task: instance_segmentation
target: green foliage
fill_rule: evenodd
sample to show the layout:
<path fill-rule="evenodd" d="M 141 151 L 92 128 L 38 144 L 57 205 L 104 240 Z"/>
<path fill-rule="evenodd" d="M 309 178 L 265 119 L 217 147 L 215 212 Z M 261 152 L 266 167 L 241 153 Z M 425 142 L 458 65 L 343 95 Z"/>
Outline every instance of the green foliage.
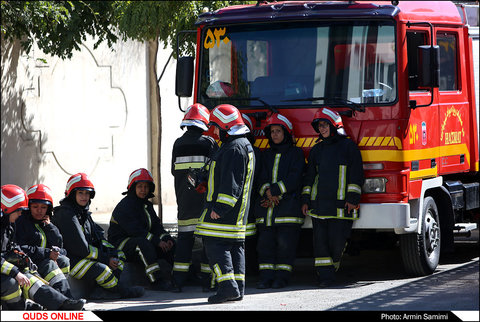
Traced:
<path fill-rule="evenodd" d="M 142 41 L 157 39 L 164 42 L 165 46 L 169 46 L 174 50 L 176 47 L 176 37 L 178 32 L 184 30 L 191 30 L 195 29 L 195 22 L 200 14 L 205 11 L 213 11 L 234 4 L 239 4 L 252 3 L 252 1 L 115 1 L 114 5 L 115 15 L 115 19 L 120 32 L 124 39 L 130 38 Z M 193 53 L 195 48 L 194 43 L 197 39 L 193 37 L 187 41 L 182 42 L 183 47 L 179 49 L 184 53 Z"/>
<path fill-rule="evenodd" d="M 110 48 L 117 38 L 114 32 L 114 27 L 111 23 L 113 16 L 112 1 L 1 1 L 1 29 L 2 37 L 7 40 L 20 39 L 23 48 L 28 54 L 35 39 L 39 48 L 45 53 L 63 58 L 71 58 L 74 49 L 79 50 L 79 45 L 86 40 L 87 34 L 96 38 L 95 48 L 105 40 Z"/>

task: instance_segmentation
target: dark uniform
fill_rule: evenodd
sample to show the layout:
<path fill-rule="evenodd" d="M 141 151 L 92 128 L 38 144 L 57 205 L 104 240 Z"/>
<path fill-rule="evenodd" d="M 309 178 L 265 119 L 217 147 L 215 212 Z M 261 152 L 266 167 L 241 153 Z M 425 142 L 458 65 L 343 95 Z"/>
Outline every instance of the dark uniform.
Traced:
<path fill-rule="evenodd" d="M 30 211 L 26 211 L 15 223 L 16 227 L 16 236 L 17 244 L 19 244 L 24 252 L 28 255 L 37 266 L 39 274 L 54 288 L 68 297 L 72 297 L 69 284 L 67 277 L 70 271 L 70 262 L 66 251 L 63 247 L 63 238 L 56 226 L 51 223 L 46 224 L 45 222 L 35 220 L 32 216 Z M 50 259 L 50 253 L 53 247 L 60 253 L 56 261 Z"/>
<path fill-rule="evenodd" d="M 301 226 L 305 220 L 301 211 L 300 198 L 302 176 L 305 164 L 303 151 L 294 145 L 290 139 L 286 142 L 281 144 L 271 144 L 271 148 L 264 151 L 262 157 L 262 167 L 260 173 L 260 195 L 265 197 L 265 190 L 270 189 L 272 196 L 279 196 L 280 204 L 266 208 L 261 206 L 261 200 L 256 202 L 255 209 L 256 220 L 259 233 L 257 248 L 260 274 L 259 288 L 269 287 L 273 281 L 273 287 L 283 287 L 288 283 L 293 267 Z"/>
<path fill-rule="evenodd" d="M 97 285 L 108 291 L 117 292 L 123 297 L 129 297 L 128 290 L 119 284 L 119 279 L 120 275 L 123 270 L 125 257 L 123 252 L 119 251 L 104 238 L 104 232 L 102 228 L 93 221 L 89 210 L 89 206 L 81 207 L 72 200 L 74 193 L 70 193 L 70 197 L 65 198 L 60 201 L 60 205 L 54 208 L 53 222 L 59 229 L 64 239 L 64 247 L 67 251 L 71 262 L 71 269 L 70 274 L 73 278 L 84 281 L 89 286 L 93 286 Z M 119 259 L 119 265 L 116 270 L 112 270 L 109 266 L 109 261 L 111 257 Z"/>
<path fill-rule="evenodd" d="M 192 259 L 192 251 L 194 243 L 194 232 L 199 218 L 203 209 L 205 198 L 205 192 L 195 190 L 189 185 L 187 177 L 190 173 L 190 169 L 197 169 L 200 174 L 200 169 L 205 168 L 213 153 L 219 148 L 213 138 L 202 134 L 205 131 L 195 126 L 188 126 L 186 132 L 175 141 L 172 152 L 171 172 L 174 177 L 175 191 L 177 204 L 178 234 L 173 271 L 173 277 L 176 285 L 180 287 L 184 285 L 189 273 Z M 208 285 L 211 271 L 203 248 L 200 266 L 201 277 L 204 287 Z"/>
<path fill-rule="evenodd" d="M 314 234 L 314 247 L 315 265 L 319 282 L 326 281 L 332 281 L 337 270 L 348 238 L 350 234 L 353 221 L 359 218 L 358 209 L 348 213 L 345 208 L 346 201 L 356 206 L 360 203 L 361 189 L 364 180 L 361 154 L 356 144 L 345 136 L 337 134 L 322 140 L 314 146 L 310 152 L 307 169 L 304 179 L 302 198 L 303 203 L 310 205 L 308 213 L 312 218 Z"/>
<path fill-rule="evenodd" d="M 244 244 L 252 181 L 254 176 L 255 162 L 254 151 L 249 141 L 243 136 L 230 136 L 222 139 L 222 145 L 213 157 L 209 170 L 208 187 L 205 206 L 196 229 L 196 234 L 203 237 L 209 262 L 218 284 L 217 298 L 221 300 L 239 298 L 243 297 L 245 282 L 245 267 Z M 211 218 L 212 211 L 216 212 L 221 218 L 215 219 Z M 213 302 L 217 300 L 212 297 L 208 301 Z"/>
<path fill-rule="evenodd" d="M 151 283 L 156 283 L 155 287 L 160 290 L 166 290 L 169 286 L 167 281 L 163 281 L 162 276 L 161 268 L 158 261 L 159 258 L 167 261 L 169 265 L 173 265 L 173 251 L 172 249 L 165 253 L 158 246 L 161 241 L 173 241 L 173 239 L 164 228 L 153 207 L 153 204 L 147 199 L 138 198 L 133 186 L 115 208 L 112 214 L 108 231 L 108 240 L 120 250 L 124 252 L 128 261 L 139 261 L 145 266 L 145 273 Z"/>
<path fill-rule="evenodd" d="M 80 310 L 83 306 L 83 302 L 80 300 L 73 301 L 47 284 L 37 276 L 36 267 L 27 256 L 23 253 L 21 247 L 15 243 L 15 225 L 9 222 L 8 215 L 1 214 L 1 229 L 0 233 L 1 243 L 1 294 L 2 308 L 13 310 L 25 310 L 25 299 L 30 299 L 49 310 L 75 309 Z M 20 271 L 30 280 L 30 285 L 20 287 L 15 278 Z"/>

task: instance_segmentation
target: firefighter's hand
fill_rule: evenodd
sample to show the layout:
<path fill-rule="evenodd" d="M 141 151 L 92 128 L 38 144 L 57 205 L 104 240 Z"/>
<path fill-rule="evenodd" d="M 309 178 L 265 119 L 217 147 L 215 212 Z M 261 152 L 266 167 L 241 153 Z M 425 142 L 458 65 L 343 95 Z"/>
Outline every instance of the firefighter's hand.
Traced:
<path fill-rule="evenodd" d="M 119 259 L 114 257 L 111 257 L 109 261 L 109 266 L 112 270 L 116 270 L 118 267 L 119 263 Z"/>
<path fill-rule="evenodd" d="M 355 205 L 348 202 L 345 203 L 345 208 L 347 211 L 347 213 L 351 213 L 351 211 L 355 210 L 353 209 L 358 209 L 359 207 L 359 205 Z"/>
<path fill-rule="evenodd" d="M 54 261 L 56 261 L 58 259 L 59 253 L 59 252 L 53 249 L 51 249 L 50 252 L 49 258 Z"/>
<path fill-rule="evenodd" d="M 168 252 L 173 246 L 173 241 L 171 240 L 167 240 L 169 241 L 160 241 L 158 246 L 163 250 L 161 251 Z"/>
<path fill-rule="evenodd" d="M 301 208 L 302 210 L 303 215 L 306 216 L 307 216 L 308 211 L 309 209 L 308 204 L 303 204 Z"/>
<path fill-rule="evenodd" d="M 212 210 L 212 211 L 210 215 L 211 219 L 219 219 L 220 217 L 216 212 Z"/>
<path fill-rule="evenodd" d="M 31 285 L 29 278 L 25 275 L 23 273 L 19 272 L 15 277 L 15 279 L 18 283 L 20 287 L 22 287 L 27 286 L 27 287 Z"/>

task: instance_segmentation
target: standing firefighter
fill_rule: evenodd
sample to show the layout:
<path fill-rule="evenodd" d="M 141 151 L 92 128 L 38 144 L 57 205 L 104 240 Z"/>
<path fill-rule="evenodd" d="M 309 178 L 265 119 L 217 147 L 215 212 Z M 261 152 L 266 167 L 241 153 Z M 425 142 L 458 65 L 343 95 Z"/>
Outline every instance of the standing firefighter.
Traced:
<path fill-rule="evenodd" d="M 269 141 L 270 147 L 262 153 L 262 163 L 259 180 L 261 200 L 255 204 L 255 215 L 259 234 L 257 247 L 259 264 L 260 278 L 257 288 L 281 288 L 287 285 L 292 273 L 301 226 L 305 220 L 301 212 L 300 197 L 302 176 L 305 164 L 303 151 L 295 145 L 293 137 L 293 126 L 287 118 L 279 114 L 274 114 L 266 120 L 267 122 L 264 132 Z"/>
<path fill-rule="evenodd" d="M 335 273 L 338 269 L 343 252 L 352 227 L 353 221 L 359 218 L 358 210 L 361 194 L 361 190 L 364 180 L 361 154 L 354 142 L 345 136 L 341 116 L 337 112 L 323 108 L 317 111 L 312 122 L 312 126 L 316 132 L 320 133 L 319 141 L 312 149 L 309 155 L 302 193 L 302 210 L 304 215 L 308 215 L 312 217 L 314 239 L 314 250 L 315 264 L 319 287 L 327 286 L 333 283 L 335 279 Z"/>
<path fill-rule="evenodd" d="M 182 129 L 186 128 L 186 132 L 175 141 L 172 152 L 171 172 L 174 177 L 177 206 L 178 230 L 178 236 L 173 269 L 174 291 L 180 292 L 188 277 L 192 262 L 192 251 L 195 239 L 194 232 L 204 206 L 208 163 L 212 155 L 219 147 L 211 136 L 202 135 L 208 128 L 210 114 L 207 108 L 200 104 L 193 104 L 187 108 L 183 119 L 180 125 Z M 211 270 L 203 247 L 200 268 L 202 285 L 204 290 L 209 290 Z"/>
<path fill-rule="evenodd" d="M 142 263 L 144 267 L 146 276 L 151 284 L 151 289 L 167 291 L 170 286 L 170 268 L 173 262 L 173 253 L 175 244 L 173 239 L 164 228 L 153 207 L 153 204 L 148 199 L 154 197 L 155 186 L 151 173 L 147 169 L 141 168 L 132 172 L 129 177 L 126 195 L 117 205 L 113 211 L 108 232 L 108 238 L 110 242 L 124 252 L 128 261 L 134 261 Z M 168 273 L 162 271 L 162 266 L 168 266 Z M 163 259 L 169 265 L 160 265 Z"/>
<path fill-rule="evenodd" d="M 236 107 L 225 103 L 214 108 L 210 116 L 210 122 L 214 127 L 215 134 L 219 136 L 222 145 L 214 155 L 209 169 L 208 186 L 205 206 L 196 229 L 196 233 L 202 236 L 209 262 L 218 285 L 218 289 L 216 294 L 208 298 L 208 303 L 220 303 L 231 300 L 239 300 L 243 299 L 245 283 L 245 262 L 244 241 L 249 209 L 249 204 L 251 189 L 255 166 L 255 160 L 253 148 L 245 135 L 249 131 Z"/>
<path fill-rule="evenodd" d="M 17 310 L 25 310 L 25 299 L 30 299 L 49 310 L 81 310 L 85 304 L 85 300 L 81 299 L 77 300 L 70 299 L 55 289 L 49 286 L 47 282 L 40 277 L 36 271 L 36 266 L 15 242 L 15 221 L 22 215 L 22 211 L 28 210 L 28 197 L 25 191 L 16 185 L 8 184 L 1 187 L 1 232 L 0 236 L 1 240 L 1 297 L 2 309 Z"/>
<path fill-rule="evenodd" d="M 100 298 L 105 297 L 101 291 L 106 290 L 123 298 L 136 297 L 143 295 L 143 288 L 135 287 L 129 288 L 119 282 L 120 276 L 123 270 L 125 256 L 105 239 L 103 229 L 93 221 L 88 207 L 95 195 L 95 188 L 85 173 L 78 173 L 71 176 L 67 182 L 64 199 L 60 200 L 60 205 L 54 208 L 54 214 L 53 219 L 54 223 L 59 229 L 64 239 L 64 246 L 68 253 L 71 263 L 70 275 L 74 278 L 82 281 L 84 286 L 98 288 L 89 294 L 90 298 Z"/>

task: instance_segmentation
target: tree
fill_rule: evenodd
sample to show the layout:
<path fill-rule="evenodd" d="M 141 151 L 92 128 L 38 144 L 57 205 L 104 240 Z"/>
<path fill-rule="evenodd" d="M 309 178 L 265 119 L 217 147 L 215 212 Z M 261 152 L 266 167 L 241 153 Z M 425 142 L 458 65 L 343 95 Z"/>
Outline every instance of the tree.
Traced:
<path fill-rule="evenodd" d="M 79 45 L 85 40 L 88 34 L 96 39 L 94 49 L 105 40 L 110 48 L 119 39 L 115 33 L 115 26 L 111 23 L 113 15 L 112 3 L 108 1 L 1 1 L 1 37 L 8 41 L 19 39 L 24 50 L 28 54 L 35 40 L 38 47 L 45 53 L 62 58 L 71 58 L 74 50 L 80 50 Z"/>
<path fill-rule="evenodd" d="M 177 32 L 184 30 L 192 30 L 199 14 L 205 10 L 209 11 L 235 4 L 253 3 L 255 1 L 1 1 L 1 31 L 2 39 L 11 40 L 19 39 L 27 55 L 35 40 L 37 45 L 44 53 L 57 56 L 63 59 L 71 58 L 74 50 L 80 50 L 80 44 L 86 40 L 87 35 L 92 36 L 95 40 L 94 48 L 106 40 L 109 48 L 113 48 L 113 44 L 118 40 L 118 36 L 148 43 L 149 57 L 150 105 L 152 146 L 152 170 L 158 191 L 159 216 L 162 217 L 160 158 L 161 152 L 161 101 L 159 83 L 156 70 L 158 47 L 160 42 L 164 42 L 164 48 L 170 46 L 175 54 Z M 194 40 L 183 42 L 182 52 L 194 53 Z"/>
<path fill-rule="evenodd" d="M 247 3 L 250 1 L 116 1 L 114 5 L 115 11 L 115 19 L 120 33 L 125 39 L 130 38 L 135 40 L 148 42 L 150 62 L 149 70 L 150 90 L 150 110 L 153 148 L 152 146 L 152 172 L 157 182 L 158 192 L 159 215 L 162 219 L 161 178 L 160 163 L 162 130 L 161 102 L 159 82 L 157 75 L 156 61 L 159 43 L 163 41 L 165 49 L 169 45 L 173 50 L 175 56 L 176 38 L 179 31 L 193 29 L 195 21 L 204 10 L 211 11 L 233 4 Z M 190 53 L 194 52 L 193 41 L 185 41 L 181 51 Z"/>

